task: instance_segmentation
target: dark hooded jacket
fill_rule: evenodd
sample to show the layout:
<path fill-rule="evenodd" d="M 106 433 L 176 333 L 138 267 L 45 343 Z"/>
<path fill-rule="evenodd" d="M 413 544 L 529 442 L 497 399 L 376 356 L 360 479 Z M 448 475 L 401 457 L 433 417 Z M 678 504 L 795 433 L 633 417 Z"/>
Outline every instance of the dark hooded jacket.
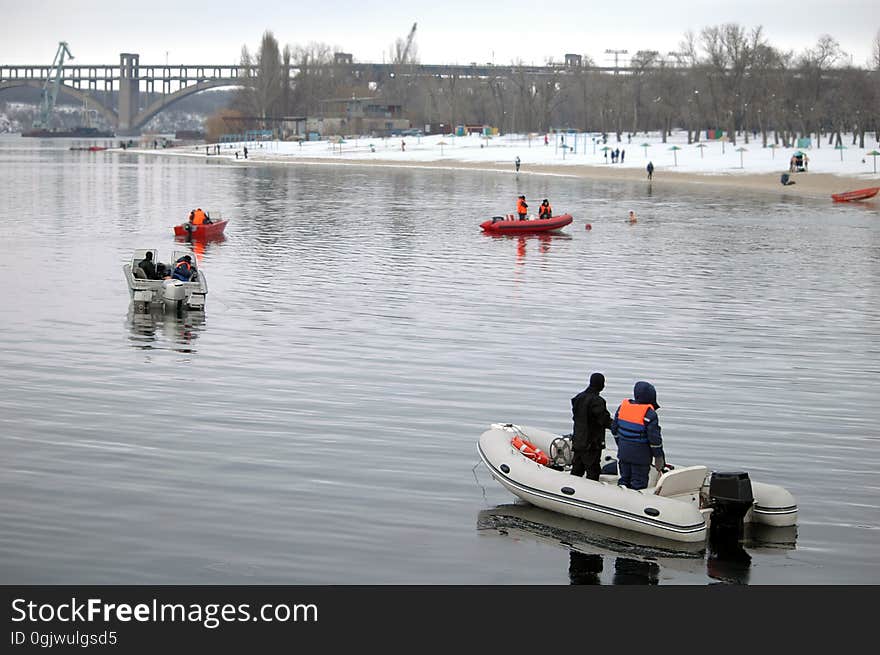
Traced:
<path fill-rule="evenodd" d="M 571 399 L 573 420 L 573 431 L 572 446 L 574 451 L 599 450 L 605 447 L 605 430 L 611 427 L 611 418 L 606 406 L 606 402 L 599 394 L 604 386 L 591 385 Z"/>
<path fill-rule="evenodd" d="M 640 405 L 650 405 L 644 416 L 644 425 L 636 426 L 627 422 L 619 420 L 620 406 L 616 412 L 611 427 L 611 431 L 614 436 L 618 446 L 618 459 L 640 465 L 650 465 L 654 457 L 664 457 L 659 419 L 655 410 L 659 408 L 656 397 L 656 391 L 653 385 L 644 381 L 640 381 L 635 384 L 633 398 L 628 402 Z"/>

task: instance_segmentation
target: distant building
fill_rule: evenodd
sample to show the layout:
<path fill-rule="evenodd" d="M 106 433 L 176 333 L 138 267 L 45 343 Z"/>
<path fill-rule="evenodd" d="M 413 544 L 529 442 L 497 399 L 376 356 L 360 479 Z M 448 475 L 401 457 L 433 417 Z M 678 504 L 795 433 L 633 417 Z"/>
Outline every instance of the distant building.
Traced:
<path fill-rule="evenodd" d="M 353 57 L 351 53 L 335 52 L 334 55 L 334 63 L 343 65 L 347 64 L 349 65 L 353 63 Z"/>
<path fill-rule="evenodd" d="M 582 67 L 582 55 L 578 54 L 573 54 L 569 53 L 564 55 L 565 61 L 565 66 L 568 68 L 578 68 Z"/>
<path fill-rule="evenodd" d="M 308 131 L 318 131 L 324 136 L 339 134 L 344 135 L 358 134 L 378 136 L 388 136 L 397 134 L 411 127 L 410 121 L 403 117 L 402 105 L 388 103 L 378 98 L 370 97 L 353 97 L 340 99 L 329 99 L 322 102 L 322 118 L 310 118 L 307 127 Z"/>

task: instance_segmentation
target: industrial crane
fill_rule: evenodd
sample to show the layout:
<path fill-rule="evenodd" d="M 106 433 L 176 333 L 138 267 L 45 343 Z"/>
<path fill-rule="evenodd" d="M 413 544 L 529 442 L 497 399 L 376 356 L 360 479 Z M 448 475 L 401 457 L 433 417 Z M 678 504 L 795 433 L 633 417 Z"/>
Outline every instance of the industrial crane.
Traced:
<path fill-rule="evenodd" d="M 52 65 L 54 70 L 46 80 L 42 88 L 41 95 L 41 103 L 38 117 L 34 122 L 34 127 L 40 129 L 47 129 L 49 128 L 63 74 L 62 69 L 64 63 L 65 55 L 71 59 L 75 58 L 69 51 L 67 42 L 60 42 Z"/>
<path fill-rule="evenodd" d="M 417 23 L 414 23 L 410 31 L 406 40 L 405 45 L 402 52 L 400 56 L 400 63 L 403 64 L 407 63 L 407 57 L 411 47 L 414 37 L 417 25 Z"/>

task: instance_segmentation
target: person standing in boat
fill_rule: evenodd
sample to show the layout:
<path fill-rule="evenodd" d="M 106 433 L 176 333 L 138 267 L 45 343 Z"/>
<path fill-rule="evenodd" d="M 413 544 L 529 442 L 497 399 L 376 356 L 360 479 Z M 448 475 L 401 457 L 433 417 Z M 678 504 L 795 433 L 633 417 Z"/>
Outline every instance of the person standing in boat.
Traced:
<path fill-rule="evenodd" d="M 517 212 L 519 220 L 526 220 L 527 217 L 528 207 L 525 196 L 524 195 L 520 195 L 517 201 Z"/>
<path fill-rule="evenodd" d="M 602 450 L 605 446 L 605 430 L 611 427 L 612 421 L 604 399 L 600 394 L 606 384 L 603 373 L 594 372 L 590 378 L 588 387 L 571 399 L 573 422 L 572 448 L 573 452 L 571 475 L 580 477 L 584 475 L 589 479 L 598 481 L 601 470 L 600 462 Z"/>
<path fill-rule="evenodd" d="M 544 219 L 548 219 L 552 218 L 552 209 L 549 203 L 548 199 L 545 198 L 542 203 L 539 207 L 539 218 Z"/>
<path fill-rule="evenodd" d="M 620 477 L 618 485 L 637 490 L 647 488 L 651 462 L 660 473 L 665 466 L 665 457 L 662 445 L 661 430 L 657 413 L 658 406 L 655 387 L 647 381 L 637 381 L 634 386 L 633 398 L 625 400 L 619 406 L 611 425 L 611 430 L 618 447 L 618 466 Z"/>

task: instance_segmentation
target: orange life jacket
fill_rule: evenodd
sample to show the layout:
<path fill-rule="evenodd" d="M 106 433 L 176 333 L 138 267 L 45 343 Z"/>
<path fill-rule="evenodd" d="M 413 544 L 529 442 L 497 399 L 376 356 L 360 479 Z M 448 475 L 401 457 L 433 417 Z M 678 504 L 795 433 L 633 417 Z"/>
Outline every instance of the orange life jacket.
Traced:
<path fill-rule="evenodd" d="M 618 411 L 618 416 L 619 420 L 623 420 L 640 425 L 644 425 L 645 416 L 648 410 L 653 406 L 649 404 L 640 404 L 631 402 L 629 399 L 625 399 L 621 404 Z"/>
<path fill-rule="evenodd" d="M 524 200 L 518 198 L 517 205 L 517 214 L 526 214 L 527 212 L 528 206 Z"/>
<path fill-rule="evenodd" d="M 541 218 L 545 217 L 549 218 L 552 217 L 552 209 L 548 202 L 548 204 L 542 204 L 539 210 Z"/>
<path fill-rule="evenodd" d="M 193 220 L 193 224 L 197 225 L 201 225 L 205 222 L 206 216 L 205 212 L 200 208 L 195 210 Z"/>

